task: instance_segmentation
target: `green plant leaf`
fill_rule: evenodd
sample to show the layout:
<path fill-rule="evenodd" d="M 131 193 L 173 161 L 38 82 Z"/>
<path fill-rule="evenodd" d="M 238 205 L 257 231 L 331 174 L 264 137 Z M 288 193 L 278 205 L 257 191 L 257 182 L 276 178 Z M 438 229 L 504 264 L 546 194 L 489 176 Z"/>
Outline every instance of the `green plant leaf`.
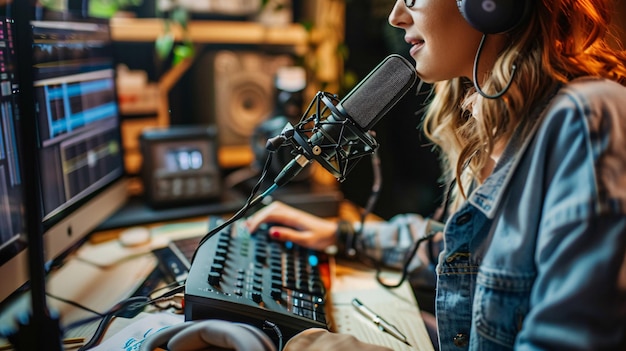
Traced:
<path fill-rule="evenodd" d="M 186 28 L 188 21 L 188 14 L 187 10 L 181 7 L 176 7 L 173 11 L 171 15 L 171 18 L 173 22 L 177 23 L 183 27 L 184 28 Z"/>
<path fill-rule="evenodd" d="M 174 38 L 173 34 L 168 32 L 161 35 L 156 39 L 155 44 L 155 49 L 158 57 L 162 59 L 168 57 L 171 52 L 174 45 Z"/>
<path fill-rule="evenodd" d="M 173 65 L 175 65 L 179 63 L 185 59 L 193 56 L 194 54 L 194 49 L 192 45 L 190 44 L 182 44 L 184 45 L 179 45 L 175 46 L 173 51 L 174 55 L 173 61 Z"/>

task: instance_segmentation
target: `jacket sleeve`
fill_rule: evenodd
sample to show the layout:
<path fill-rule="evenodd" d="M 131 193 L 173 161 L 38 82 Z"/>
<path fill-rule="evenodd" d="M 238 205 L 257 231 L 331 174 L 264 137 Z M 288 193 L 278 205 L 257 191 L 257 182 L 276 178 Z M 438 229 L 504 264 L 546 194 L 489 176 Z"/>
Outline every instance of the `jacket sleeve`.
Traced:
<path fill-rule="evenodd" d="M 408 255 L 418 240 L 429 234 L 443 230 L 442 224 L 429 218 L 425 218 L 417 214 L 401 214 L 395 216 L 388 221 L 365 222 L 361 229 L 360 223 L 355 223 L 350 226 L 354 232 L 347 235 L 340 233 L 338 239 L 340 252 L 346 252 L 346 248 L 353 247 L 356 255 L 360 260 L 373 261 L 391 268 L 402 269 Z M 429 261 L 429 255 L 419 254 L 414 256 L 409 266 L 409 271 L 415 270 Z M 432 256 L 438 255 L 438 245 L 427 245 L 435 248 Z M 427 246 L 426 242 L 419 244 Z"/>

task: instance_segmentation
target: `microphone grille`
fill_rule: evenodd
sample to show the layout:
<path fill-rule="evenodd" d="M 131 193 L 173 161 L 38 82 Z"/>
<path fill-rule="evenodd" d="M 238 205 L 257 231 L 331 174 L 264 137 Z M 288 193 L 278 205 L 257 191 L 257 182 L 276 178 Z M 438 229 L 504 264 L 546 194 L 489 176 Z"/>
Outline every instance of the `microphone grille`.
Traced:
<path fill-rule="evenodd" d="M 402 56 L 393 54 L 387 57 L 364 78 L 356 87 L 352 89 L 340 103 L 347 115 L 358 125 L 364 130 L 370 130 L 406 93 L 413 85 L 417 79 L 416 71 L 412 64 Z"/>

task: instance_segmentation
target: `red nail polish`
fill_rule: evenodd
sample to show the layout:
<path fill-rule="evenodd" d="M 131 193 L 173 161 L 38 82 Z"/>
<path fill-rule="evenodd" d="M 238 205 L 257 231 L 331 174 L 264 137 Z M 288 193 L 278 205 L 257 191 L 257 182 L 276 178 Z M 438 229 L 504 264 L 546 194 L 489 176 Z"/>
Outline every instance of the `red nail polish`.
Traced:
<path fill-rule="evenodd" d="M 273 238 L 277 238 L 281 235 L 280 234 L 278 231 L 274 230 L 270 232 L 270 236 Z"/>

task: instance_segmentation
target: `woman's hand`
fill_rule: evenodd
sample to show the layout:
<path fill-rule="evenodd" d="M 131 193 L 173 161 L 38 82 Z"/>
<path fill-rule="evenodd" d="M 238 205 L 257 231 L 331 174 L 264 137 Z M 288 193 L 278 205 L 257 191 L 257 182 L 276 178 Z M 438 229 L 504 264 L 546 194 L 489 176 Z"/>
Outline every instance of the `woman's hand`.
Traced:
<path fill-rule="evenodd" d="M 256 230 L 261 223 L 272 223 L 272 227 L 269 228 L 269 235 L 274 239 L 284 241 L 290 241 L 298 245 L 316 250 L 322 251 L 336 243 L 335 235 L 337 228 L 337 223 L 333 221 L 324 219 L 313 215 L 307 212 L 294 208 L 283 203 L 275 201 L 252 215 L 246 222 L 250 231 Z"/>
<path fill-rule="evenodd" d="M 385 347 L 364 343 L 360 341 L 355 337 L 351 335 L 332 333 L 324 329 L 318 328 L 312 328 L 303 331 L 291 338 L 285 345 L 284 351 L 331 351 L 335 350 L 340 351 L 350 350 L 369 351 L 391 351 L 391 349 Z"/>

